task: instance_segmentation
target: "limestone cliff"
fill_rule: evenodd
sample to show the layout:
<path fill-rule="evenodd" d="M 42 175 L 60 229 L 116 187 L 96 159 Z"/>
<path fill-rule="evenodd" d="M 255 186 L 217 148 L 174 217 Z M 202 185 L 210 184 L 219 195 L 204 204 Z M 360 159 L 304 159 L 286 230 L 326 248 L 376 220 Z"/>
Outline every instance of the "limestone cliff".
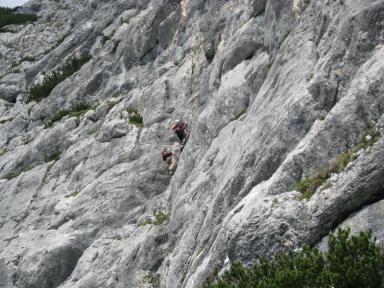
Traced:
<path fill-rule="evenodd" d="M 305 243 L 316 244 L 338 225 L 348 225 L 357 230 L 373 229 L 379 241 L 384 241 L 384 139 L 380 135 L 377 142 L 354 153 L 345 169 L 332 175 L 309 199 L 304 199 L 294 186 L 300 179 L 311 176 L 338 156 L 359 143 L 362 133 L 370 128 L 384 135 L 384 0 L 114 0 L 31 0 L 20 11 L 37 13 L 39 20 L 30 24 L 9 27 L 14 31 L 0 33 L 0 195 L 0 288 L 53 288 L 199 287 L 214 268 L 224 269 L 232 259 L 250 263 L 261 255 L 272 256 L 276 251 L 299 248 Z M 81 55 L 91 55 L 91 59 L 76 72 L 57 85 L 49 95 L 40 101 L 24 101 L 27 91 L 70 60 Z M 169 175 L 159 153 L 163 147 L 173 147 L 177 139 L 169 127 L 175 118 L 185 119 L 190 125 L 190 137 L 179 158 L 179 165 L 174 176 Z M 90 107 L 86 113 L 53 118 L 56 113 L 82 102 Z M 136 109 L 143 118 L 144 126 L 129 124 L 129 107 Z"/>

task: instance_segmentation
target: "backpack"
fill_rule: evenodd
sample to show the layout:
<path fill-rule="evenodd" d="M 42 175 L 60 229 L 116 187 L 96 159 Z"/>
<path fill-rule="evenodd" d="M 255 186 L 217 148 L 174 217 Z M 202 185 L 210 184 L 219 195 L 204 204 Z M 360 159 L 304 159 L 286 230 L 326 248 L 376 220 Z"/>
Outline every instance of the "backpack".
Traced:
<path fill-rule="evenodd" d="M 187 128 L 187 124 L 183 122 L 182 122 L 178 124 L 175 124 L 173 127 L 173 129 L 176 131 L 174 132 L 179 132 L 183 131 Z"/>

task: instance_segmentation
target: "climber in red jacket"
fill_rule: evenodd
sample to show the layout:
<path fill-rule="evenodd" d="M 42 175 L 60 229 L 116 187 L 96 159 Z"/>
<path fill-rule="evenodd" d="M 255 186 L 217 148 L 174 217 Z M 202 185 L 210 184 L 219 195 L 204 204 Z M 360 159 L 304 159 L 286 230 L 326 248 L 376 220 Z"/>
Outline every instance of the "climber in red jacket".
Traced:
<path fill-rule="evenodd" d="M 187 132 L 187 128 L 188 124 L 178 119 L 177 118 L 171 126 L 179 140 L 181 145 L 184 146 L 187 140 L 188 136 Z"/>

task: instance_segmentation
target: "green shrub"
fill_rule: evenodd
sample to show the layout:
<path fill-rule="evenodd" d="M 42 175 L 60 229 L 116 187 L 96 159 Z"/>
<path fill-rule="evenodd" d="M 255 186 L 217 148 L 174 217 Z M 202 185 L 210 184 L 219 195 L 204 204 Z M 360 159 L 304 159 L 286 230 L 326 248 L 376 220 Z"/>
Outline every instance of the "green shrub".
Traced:
<path fill-rule="evenodd" d="M 61 153 L 59 152 L 54 152 L 50 154 L 49 154 L 44 157 L 44 162 L 47 163 L 52 161 L 56 161 L 60 159 Z"/>
<path fill-rule="evenodd" d="M 139 113 L 136 108 L 129 106 L 126 110 L 128 113 L 129 123 L 138 126 L 143 126 L 143 119 L 141 115 Z"/>
<path fill-rule="evenodd" d="M 59 121 L 63 118 L 68 115 L 71 117 L 76 117 L 80 116 L 84 114 L 92 108 L 88 105 L 84 103 L 79 103 L 74 105 L 69 108 L 65 108 L 58 111 L 49 119 L 45 122 L 44 127 L 45 129 L 48 128 L 52 127 L 54 123 Z"/>
<path fill-rule="evenodd" d="M 3 179 L 10 180 L 17 177 L 18 176 L 24 171 L 21 170 L 14 170 L 16 171 L 12 171 L 6 174 L 3 178 Z"/>
<path fill-rule="evenodd" d="M 365 149 L 377 142 L 381 134 L 374 128 L 369 128 L 362 131 L 360 138 L 359 143 L 348 150 L 338 155 L 334 160 L 330 162 L 326 165 L 318 169 L 313 175 L 309 177 L 305 177 L 299 180 L 296 184 L 295 190 L 302 193 L 300 200 L 304 199 L 308 199 L 315 193 L 317 189 L 323 185 L 332 174 L 342 172 L 348 164 L 354 154 L 363 149 Z"/>
<path fill-rule="evenodd" d="M 350 231 L 339 229 L 335 235 L 331 234 L 328 241 L 328 251 L 322 253 L 316 248 L 306 246 L 302 250 L 295 252 L 278 253 L 272 260 L 261 258 L 252 266 L 248 268 L 237 262 L 232 263 L 230 269 L 224 273 L 222 277 L 209 280 L 202 286 L 205 288 L 233 288 L 237 287 L 248 288 L 294 288 L 311 287 L 326 288 L 330 287 L 345 288 L 370 288 L 383 287 L 384 283 L 384 252 L 382 248 L 376 244 L 370 232 L 366 233 L 362 232 L 357 236 L 349 236 Z"/>
<path fill-rule="evenodd" d="M 307 82 L 308 80 L 308 82 L 312 80 L 314 78 L 315 74 L 312 72 L 311 72 L 307 75 L 306 80 Z"/>
<path fill-rule="evenodd" d="M 35 166 L 31 165 L 29 165 L 23 168 L 19 168 L 15 170 L 10 172 L 4 176 L 3 177 L 2 179 L 10 180 L 17 177 L 18 176 L 22 173 L 25 172 L 32 170 Z"/>
<path fill-rule="evenodd" d="M 157 226 L 163 224 L 161 223 L 168 222 L 169 220 L 169 214 L 165 213 L 161 211 L 158 211 L 154 212 L 154 214 L 155 219 L 152 223 L 152 224 Z"/>
<path fill-rule="evenodd" d="M 300 180 L 296 183 L 296 190 L 302 193 L 302 195 L 300 198 L 300 200 L 304 199 L 308 199 L 314 194 L 318 187 L 322 186 L 325 182 L 327 178 L 322 178 L 315 175 L 316 176 L 309 177 L 305 177 Z"/>
<path fill-rule="evenodd" d="M 129 116 L 129 123 L 137 126 L 143 126 L 143 119 L 141 115 L 139 114 L 134 114 Z"/>
<path fill-rule="evenodd" d="M 44 127 L 46 129 L 52 127 L 55 122 L 59 121 L 67 115 L 69 114 L 69 109 L 62 109 L 58 111 L 50 118 L 50 119 L 45 122 Z"/>
<path fill-rule="evenodd" d="M 168 222 L 169 220 L 170 215 L 161 211 L 153 211 L 153 219 L 148 219 L 142 222 L 139 226 L 153 225 L 158 226 L 164 223 L 164 222 Z"/>
<path fill-rule="evenodd" d="M 80 193 L 79 191 L 76 191 L 72 192 L 64 196 L 64 197 L 68 198 L 75 197 Z"/>
<path fill-rule="evenodd" d="M 36 58 L 31 56 L 26 56 L 22 58 L 19 63 L 26 62 L 24 61 L 28 62 L 32 62 L 36 60 Z"/>
<path fill-rule="evenodd" d="M 18 13 L 13 9 L 6 8 L 0 7 L 0 29 L 4 27 L 5 26 L 13 24 L 23 24 L 28 22 L 32 22 L 37 20 L 37 15 L 33 14 L 22 13 Z"/>
<path fill-rule="evenodd" d="M 146 283 L 150 284 L 150 287 L 153 288 L 160 288 L 160 276 L 159 274 L 155 274 L 151 272 L 148 273 L 148 274 L 143 277 L 143 281 Z"/>
<path fill-rule="evenodd" d="M 118 234 L 113 236 L 109 239 L 116 240 L 121 240 L 124 238 L 120 235 Z"/>
<path fill-rule="evenodd" d="M 86 63 L 92 58 L 88 55 L 83 55 L 78 58 L 73 58 L 65 64 L 60 68 L 52 72 L 45 77 L 42 83 L 32 85 L 28 91 L 25 96 L 25 100 L 27 103 L 33 101 L 39 102 L 44 98 L 48 97 L 51 92 L 57 85 L 76 72 Z"/>
<path fill-rule="evenodd" d="M 234 116 L 233 120 L 237 120 L 238 119 L 247 112 L 247 107 L 243 107 L 235 113 Z"/>
<path fill-rule="evenodd" d="M 80 103 L 73 105 L 69 110 L 69 115 L 72 117 L 78 117 L 84 114 L 92 108 L 91 106 L 81 102 Z"/>

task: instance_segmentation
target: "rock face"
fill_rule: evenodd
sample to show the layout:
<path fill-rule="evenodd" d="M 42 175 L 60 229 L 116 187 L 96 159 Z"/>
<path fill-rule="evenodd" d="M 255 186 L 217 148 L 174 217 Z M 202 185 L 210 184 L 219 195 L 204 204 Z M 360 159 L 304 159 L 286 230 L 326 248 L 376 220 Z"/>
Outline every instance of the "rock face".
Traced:
<path fill-rule="evenodd" d="M 232 259 L 250 263 L 262 255 L 271 256 L 277 251 L 297 248 L 307 243 L 316 244 L 337 226 L 352 226 L 355 231 L 372 229 L 380 242 L 384 241 L 382 220 L 384 191 L 384 141 L 382 137 L 371 147 L 358 151 L 342 173 L 335 174 L 308 200 L 301 200 L 294 184 L 358 143 L 363 130 L 370 127 L 384 134 L 384 0 L 378 0 L 236 0 L 231 1 L 175 0 L 138 1 L 132 0 L 87 0 L 77 1 L 32 0 L 20 10 L 38 13 L 39 20 L 31 24 L 14 27 L 15 33 L 0 33 L 0 216 L 0 288 L 105 287 L 199 287 L 214 268 L 224 269 Z M 93 57 L 80 70 L 56 86 L 48 97 L 39 102 L 24 103 L 23 95 L 29 87 L 73 57 L 87 53 Z M 175 176 L 170 176 L 159 154 L 163 147 L 177 147 L 177 139 L 169 127 L 175 118 L 182 118 L 190 124 L 190 138 L 180 156 Z M 49 128 L 44 128 L 45 121 L 58 111 L 80 102 L 93 106 L 89 112 L 77 117 L 66 116 Z M 134 107 L 143 116 L 144 126 L 136 126 L 129 123 L 128 107 Z"/>

